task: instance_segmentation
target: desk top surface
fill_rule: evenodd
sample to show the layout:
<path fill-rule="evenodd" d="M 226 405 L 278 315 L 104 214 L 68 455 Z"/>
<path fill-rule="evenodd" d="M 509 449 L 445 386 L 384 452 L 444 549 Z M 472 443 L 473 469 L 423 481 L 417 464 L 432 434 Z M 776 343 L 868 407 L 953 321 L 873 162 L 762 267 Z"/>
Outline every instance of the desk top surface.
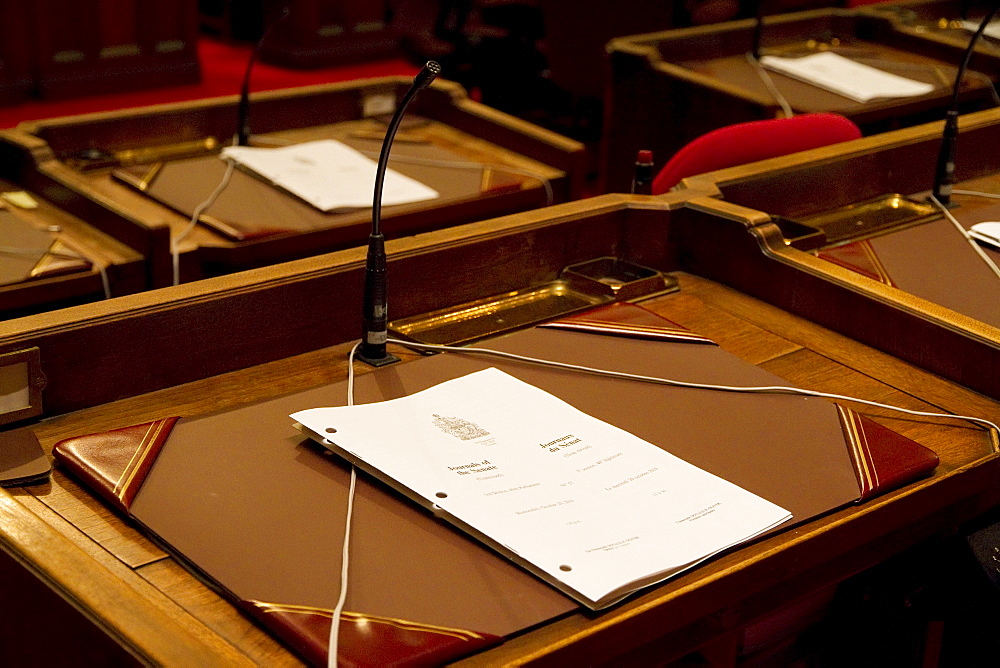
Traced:
<path fill-rule="evenodd" d="M 747 622 L 789 599 L 848 576 L 858 564 L 869 565 L 970 515 L 995 502 L 996 447 L 985 431 L 963 422 L 903 418 L 865 409 L 883 423 L 937 452 L 942 462 L 930 477 L 860 506 L 849 507 L 720 558 L 600 614 L 577 612 L 465 661 L 468 665 L 494 665 L 503 661 L 549 663 L 622 659 L 640 663 L 646 651 L 683 653 L 741 619 Z M 62 472 L 57 470 L 49 484 L 0 494 L 2 538 L 29 566 L 70 591 L 113 635 L 147 658 L 168 662 L 298 664 L 298 660 Z M 723 348 L 795 384 L 928 410 L 940 410 L 1000 419 L 1000 404 L 730 289 L 692 275 L 680 274 L 682 291 L 646 302 L 646 307 L 719 343 Z M 34 429 L 46 450 L 64 438 L 178 414 L 201 415 L 341 379 L 345 373 L 347 347 L 342 345 L 48 419 Z M 113 603 L 108 588 L 121 595 Z"/>

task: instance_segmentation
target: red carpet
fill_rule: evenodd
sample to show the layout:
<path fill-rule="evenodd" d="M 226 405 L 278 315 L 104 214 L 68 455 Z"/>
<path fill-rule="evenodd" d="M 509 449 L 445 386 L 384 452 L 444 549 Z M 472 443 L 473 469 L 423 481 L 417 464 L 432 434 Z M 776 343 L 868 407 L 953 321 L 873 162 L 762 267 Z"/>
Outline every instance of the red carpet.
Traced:
<path fill-rule="evenodd" d="M 202 68 L 202 80 L 198 84 L 151 89 L 117 94 L 86 97 L 48 102 L 35 100 L 7 107 L 0 107 L 0 128 L 12 127 L 22 121 L 164 103 L 236 94 L 240 88 L 250 51 L 250 46 L 237 46 L 202 37 L 199 44 L 199 56 Z M 399 58 L 312 70 L 294 70 L 258 62 L 254 68 L 251 81 L 251 92 L 390 75 L 413 75 L 420 69 Z"/>

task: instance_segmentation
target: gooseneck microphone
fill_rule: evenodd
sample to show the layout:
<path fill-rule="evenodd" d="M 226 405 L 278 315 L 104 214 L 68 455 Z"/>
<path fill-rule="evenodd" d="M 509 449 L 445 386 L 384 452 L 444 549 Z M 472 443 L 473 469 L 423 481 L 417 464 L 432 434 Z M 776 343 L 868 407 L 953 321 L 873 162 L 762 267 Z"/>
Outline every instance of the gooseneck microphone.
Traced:
<path fill-rule="evenodd" d="M 241 146 L 248 146 L 251 134 L 249 121 L 250 91 L 250 82 L 252 69 L 262 49 L 263 45 L 277 25 L 289 15 L 289 10 L 286 6 L 282 8 L 281 14 L 271 21 L 252 50 L 248 61 L 243 80 L 237 110 L 237 122 L 236 145 Z"/>
<path fill-rule="evenodd" d="M 755 10 L 755 20 L 752 35 L 751 54 L 754 59 L 759 61 L 761 56 L 761 50 L 764 16 L 764 0 L 758 0 Z"/>
<path fill-rule="evenodd" d="M 438 62 L 428 61 L 414 79 L 413 83 L 400 102 L 387 128 L 376 170 L 372 214 L 372 229 L 369 239 L 365 273 L 363 299 L 363 331 L 359 359 L 373 366 L 381 366 L 398 361 L 396 357 L 387 353 L 387 311 L 386 256 L 384 248 L 384 237 L 381 232 L 380 225 L 382 194 L 390 149 L 406 108 L 419 91 L 429 85 L 442 70 Z"/>
<path fill-rule="evenodd" d="M 951 206 L 951 198 L 952 188 L 955 181 L 955 161 L 954 156 L 958 133 L 959 101 L 960 86 L 976 45 L 987 27 L 993 20 L 1000 9 L 999 5 L 987 14 L 970 40 L 957 73 L 952 93 L 951 104 L 946 114 L 945 124 L 940 151 L 938 157 L 933 188 L 933 197 L 942 205 L 946 207 Z"/>

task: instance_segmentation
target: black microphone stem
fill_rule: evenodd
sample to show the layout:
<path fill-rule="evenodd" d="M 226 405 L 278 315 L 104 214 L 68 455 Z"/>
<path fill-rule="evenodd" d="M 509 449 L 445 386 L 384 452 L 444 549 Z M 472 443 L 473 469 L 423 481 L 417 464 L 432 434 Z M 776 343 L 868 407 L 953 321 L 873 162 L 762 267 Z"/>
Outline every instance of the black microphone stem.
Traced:
<path fill-rule="evenodd" d="M 379 367 L 399 360 L 388 353 L 386 347 L 388 318 L 387 313 L 386 256 L 384 248 L 384 237 L 381 232 L 381 206 L 385 175 L 391 146 L 407 107 L 417 93 L 432 82 L 441 71 L 440 64 L 430 60 L 415 78 L 413 84 L 401 100 L 387 128 L 376 171 L 372 212 L 372 230 L 370 235 L 366 263 L 363 298 L 363 333 L 359 358 L 369 364 Z"/>
<path fill-rule="evenodd" d="M 761 56 L 761 50 L 764 15 L 764 0 L 758 0 L 755 15 L 755 20 L 752 38 L 751 54 L 754 60 L 759 61 Z"/>
<path fill-rule="evenodd" d="M 282 14 L 270 23 L 265 30 L 251 52 L 245 72 L 237 109 L 237 123 L 236 146 L 248 146 L 251 134 L 249 121 L 250 89 L 251 72 L 265 42 L 277 25 L 289 15 L 289 10 L 287 6 L 282 8 Z"/>
<path fill-rule="evenodd" d="M 955 161 L 954 157 L 958 134 L 959 100 L 960 87 L 976 45 L 987 27 L 993 20 L 1000 9 L 999 5 L 987 14 L 970 40 L 958 70 L 953 88 L 951 104 L 946 116 L 941 146 L 936 166 L 936 170 L 933 188 L 933 196 L 942 205 L 947 207 L 951 205 L 952 187 L 955 181 Z"/>

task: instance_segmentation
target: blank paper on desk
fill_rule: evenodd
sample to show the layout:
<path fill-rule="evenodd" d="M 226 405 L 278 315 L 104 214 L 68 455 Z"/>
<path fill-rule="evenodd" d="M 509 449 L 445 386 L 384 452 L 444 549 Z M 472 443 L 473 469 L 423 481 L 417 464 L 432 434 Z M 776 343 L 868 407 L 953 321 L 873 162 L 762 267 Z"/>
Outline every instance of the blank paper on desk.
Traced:
<path fill-rule="evenodd" d="M 324 212 L 372 206 L 377 163 L 349 146 L 334 140 L 321 140 L 277 148 L 229 147 L 223 150 L 222 157 L 229 158 L 278 187 L 299 197 Z M 384 205 L 413 203 L 438 198 L 438 193 L 422 183 L 392 170 L 387 169 L 382 200 Z"/>
<path fill-rule="evenodd" d="M 831 52 L 822 52 L 798 58 L 788 58 L 765 56 L 760 59 L 761 64 L 769 69 L 863 103 L 879 98 L 908 97 L 925 95 L 935 90 L 933 85 L 899 76 L 852 60 Z"/>

